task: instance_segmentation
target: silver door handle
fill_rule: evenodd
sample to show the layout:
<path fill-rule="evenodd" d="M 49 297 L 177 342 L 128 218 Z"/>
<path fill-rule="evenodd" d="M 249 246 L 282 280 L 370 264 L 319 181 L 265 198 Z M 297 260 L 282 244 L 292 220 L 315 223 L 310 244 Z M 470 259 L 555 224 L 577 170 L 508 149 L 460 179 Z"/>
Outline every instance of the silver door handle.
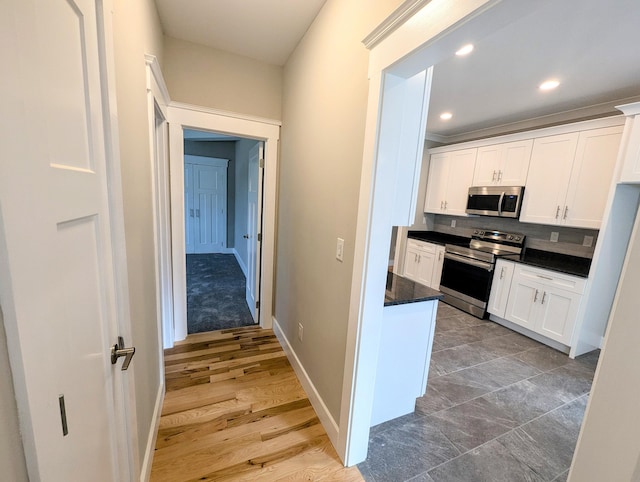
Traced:
<path fill-rule="evenodd" d="M 568 207 L 569 206 L 565 206 L 563 217 L 564 221 L 565 220 L 567 219 Z"/>
<path fill-rule="evenodd" d="M 444 209 L 444 201 L 441 201 L 441 209 Z"/>
<path fill-rule="evenodd" d="M 555 218 L 556 219 L 558 219 L 560 211 L 560 207 L 558 204 L 556 213 Z"/>
<path fill-rule="evenodd" d="M 447 202 L 445 199 L 444 204 L 444 208 L 446 211 L 447 207 Z"/>
<path fill-rule="evenodd" d="M 538 294 L 539 294 L 539 290 L 537 288 L 534 295 L 534 299 L 533 301 L 534 303 L 537 302 Z"/>
<path fill-rule="evenodd" d="M 499 183 L 502 179 L 502 172 L 500 169 L 498 172 L 498 179 L 497 179 Z"/>
<path fill-rule="evenodd" d="M 496 177 L 497 173 L 495 170 L 493 172 L 492 181 L 496 181 Z"/>
<path fill-rule="evenodd" d="M 544 291 L 543 294 L 542 301 L 541 299 L 541 304 L 544 304 L 546 296 L 546 291 Z"/>
<path fill-rule="evenodd" d="M 119 336 L 118 339 L 118 343 L 111 347 L 111 363 L 115 365 L 119 357 L 126 357 L 121 368 L 122 371 L 126 371 L 128 368 L 135 353 L 135 347 L 131 347 L 125 348 L 124 343 L 123 337 Z"/>
<path fill-rule="evenodd" d="M 503 279 L 504 275 L 504 269 L 506 268 L 502 267 L 501 270 L 501 271 L 499 279 Z"/>

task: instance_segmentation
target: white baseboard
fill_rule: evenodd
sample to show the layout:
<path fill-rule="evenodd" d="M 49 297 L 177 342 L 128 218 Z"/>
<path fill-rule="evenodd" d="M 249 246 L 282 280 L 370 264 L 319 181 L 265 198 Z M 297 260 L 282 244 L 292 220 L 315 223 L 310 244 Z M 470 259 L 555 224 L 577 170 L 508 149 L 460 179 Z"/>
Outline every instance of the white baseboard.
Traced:
<path fill-rule="evenodd" d="M 337 450 L 338 445 L 339 427 L 331 415 L 327 407 L 291 346 L 286 336 L 282 330 L 276 318 L 273 316 L 273 329 L 276 336 L 282 345 L 283 349 L 311 403 L 322 425 L 327 433 L 330 440 Z"/>
<path fill-rule="evenodd" d="M 150 477 L 158 430 L 161 416 L 161 412 L 165 393 L 165 385 L 163 380 L 159 386 L 149 433 L 143 461 L 141 466 L 140 477 L 140 482 L 149 482 Z"/>
<path fill-rule="evenodd" d="M 247 274 L 247 268 L 244 262 L 241 258 L 239 254 L 235 248 L 233 248 L 233 253 L 245 276 L 245 279 L 248 275 Z"/>

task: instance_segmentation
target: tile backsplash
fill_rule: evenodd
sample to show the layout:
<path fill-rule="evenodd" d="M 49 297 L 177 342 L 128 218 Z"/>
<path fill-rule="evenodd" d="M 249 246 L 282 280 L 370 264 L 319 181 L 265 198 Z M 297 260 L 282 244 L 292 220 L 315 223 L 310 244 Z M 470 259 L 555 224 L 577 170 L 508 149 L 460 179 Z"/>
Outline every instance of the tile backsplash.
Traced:
<path fill-rule="evenodd" d="M 591 229 L 586 229 L 526 223 L 522 223 L 515 219 L 487 217 L 482 216 L 464 217 L 440 215 L 433 215 L 433 230 L 440 232 L 470 237 L 476 228 L 491 229 L 524 234 L 526 238 L 525 247 L 583 257 L 592 258 L 599 231 Z M 585 235 L 593 238 L 592 247 L 583 246 Z M 557 242 L 550 241 L 552 231 L 559 233 Z M 451 227 L 451 220 L 455 220 L 456 227 Z"/>

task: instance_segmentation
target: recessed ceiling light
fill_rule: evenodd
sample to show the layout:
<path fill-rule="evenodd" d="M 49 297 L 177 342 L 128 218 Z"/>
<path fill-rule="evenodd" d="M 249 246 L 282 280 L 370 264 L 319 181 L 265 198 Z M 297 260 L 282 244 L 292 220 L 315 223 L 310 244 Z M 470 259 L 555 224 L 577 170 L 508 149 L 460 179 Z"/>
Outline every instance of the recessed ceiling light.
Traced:
<path fill-rule="evenodd" d="M 559 86 L 560 82 L 556 80 L 548 80 L 539 85 L 539 89 L 542 90 L 550 90 L 554 89 Z"/>
<path fill-rule="evenodd" d="M 442 120 L 449 120 L 453 117 L 452 113 L 448 112 L 445 112 L 441 114 L 440 117 Z"/>
<path fill-rule="evenodd" d="M 457 51 L 456 50 L 456 55 L 459 56 L 463 56 L 467 55 L 473 51 L 474 49 L 474 45 L 472 44 L 466 44 Z"/>

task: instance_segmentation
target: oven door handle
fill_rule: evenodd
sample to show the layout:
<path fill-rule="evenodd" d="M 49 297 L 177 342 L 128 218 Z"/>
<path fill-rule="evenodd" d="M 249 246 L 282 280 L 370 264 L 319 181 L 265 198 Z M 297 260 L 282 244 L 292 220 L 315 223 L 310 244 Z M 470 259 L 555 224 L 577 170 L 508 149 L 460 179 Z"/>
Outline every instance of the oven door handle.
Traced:
<path fill-rule="evenodd" d="M 477 260 L 474 260 L 466 257 L 451 253 L 445 253 L 445 259 L 448 259 L 477 267 L 482 268 L 489 272 L 493 271 L 494 267 L 493 263 L 489 263 Z"/>

